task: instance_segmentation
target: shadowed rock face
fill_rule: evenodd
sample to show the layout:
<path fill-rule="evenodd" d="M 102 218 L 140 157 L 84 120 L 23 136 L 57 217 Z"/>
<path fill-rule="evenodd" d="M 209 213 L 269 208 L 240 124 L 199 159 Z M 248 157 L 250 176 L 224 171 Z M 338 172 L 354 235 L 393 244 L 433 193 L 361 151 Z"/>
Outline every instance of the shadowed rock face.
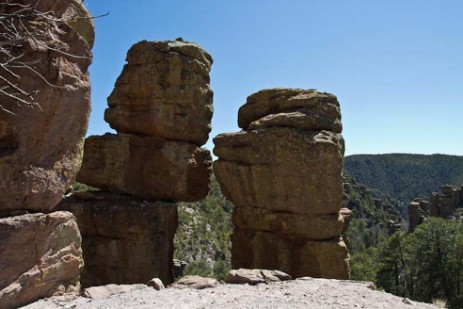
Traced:
<path fill-rule="evenodd" d="M 327 241 L 312 241 L 300 235 L 289 235 L 283 236 L 276 233 L 270 233 L 244 229 L 236 229 L 232 237 L 232 258 L 233 268 L 256 268 L 277 269 L 289 274 L 294 278 L 304 277 L 309 275 L 312 277 L 319 277 L 337 279 L 345 279 L 349 277 L 348 251 L 341 237 L 337 237 Z"/>
<path fill-rule="evenodd" d="M 212 63 L 212 57 L 197 44 L 180 41 L 171 41 L 151 42 L 143 41 L 132 46 L 127 55 L 127 63 L 116 83 L 114 90 L 108 99 L 109 108 L 105 111 L 105 119 L 111 127 L 119 132 L 148 135 L 174 140 L 185 141 L 198 145 L 206 143 L 211 127 L 213 93 L 209 85 L 210 81 L 209 74 Z"/>
<path fill-rule="evenodd" d="M 76 217 L 82 236 L 82 247 L 84 254 L 85 266 L 81 278 L 81 283 L 83 287 L 103 285 L 110 283 L 121 284 L 146 283 L 154 277 L 159 277 L 165 284 L 173 282 L 172 266 L 173 260 L 173 240 L 177 226 L 177 209 L 175 203 L 161 202 L 151 202 L 136 200 L 128 196 L 111 193 L 79 193 L 67 198 L 59 205 L 59 209 L 72 212 Z"/>
<path fill-rule="evenodd" d="M 26 20 L 29 30 L 34 33 L 43 31 L 42 35 L 37 35 L 35 40 L 29 39 L 23 46 L 24 55 L 22 61 L 26 63 L 34 63 L 34 70 L 42 76 L 25 69 L 21 74 L 20 87 L 27 92 L 39 91 L 34 95 L 35 101 L 41 106 L 32 108 L 18 104 L 12 99 L 2 96 L 2 105 L 15 114 L 0 111 L 0 211 L 8 211 L 16 209 L 25 209 L 36 212 L 41 211 L 47 212 L 54 208 L 61 199 L 64 192 L 73 181 L 80 166 L 90 107 L 90 86 L 87 69 L 91 62 L 91 44 L 81 34 L 79 27 L 72 28 L 67 22 L 46 22 L 42 20 Z M 55 14 L 57 18 L 62 18 L 69 7 L 76 5 L 76 1 L 46 1 L 39 1 L 38 9 L 44 13 L 57 7 Z M 87 35 L 93 35 L 93 28 L 87 12 L 83 8 L 82 13 L 86 18 Z M 54 51 L 44 48 L 48 45 L 63 52 Z M 31 1 L 16 1 L 26 3 Z"/>
<path fill-rule="evenodd" d="M 346 230 L 351 212 L 341 208 L 343 195 L 342 175 L 344 148 L 344 141 L 340 133 L 342 129 L 339 103 L 334 95 L 313 90 L 289 89 L 271 89 L 260 91 L 248 97 L 247 103 L 240 108 L 237 121 L 244 130 L 238 133 L 222 134 L 214 138 L 214 152 L 219 158 L 214 164 L 214 171 L 224 193 L 235 205 L 233 216 L 235 230 L 232 239 L 232 268 L 260 268 L 281 270 L 294 277 L 308 276 L 341 279 L 349 278 L 348 252 L 340 235 Z"/>
<path fill-rule="evenodd" d="M 0 308 L 16 308 L 43 297 L 72 293 L 76 294 L 80 291 L 79 278 L 84 263 L 82 257 L 81 238 L 74 216 L 68 212 L 55 212 L 48 214 L 30 214 L 0 219 Z"/>

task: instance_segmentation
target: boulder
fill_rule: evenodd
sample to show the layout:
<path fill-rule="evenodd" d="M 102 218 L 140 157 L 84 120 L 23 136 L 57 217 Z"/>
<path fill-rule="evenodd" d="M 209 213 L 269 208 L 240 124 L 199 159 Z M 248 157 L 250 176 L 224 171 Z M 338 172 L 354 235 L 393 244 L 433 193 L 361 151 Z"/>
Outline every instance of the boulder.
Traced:
<path fill-rule="evenodd" d="M 88 185 L 113 192 L 128 194 L 138 198 L 150 200 L 183 201 L 191 202 L 200 200 L 206 196 L 209 190 L 212 160 L 209 151 L 190 143 L 178 141 L 172 141 L 160 138 L 127 134 L 107 134 L 102 136 L 92 136 L 86 139 L 85 146 L 85 153 L 81 170 L 78 175 L 77 180 Z"/>
<path fill-rule="evenodd" d="M 235 207 L 233 214 L 233 222 L 236 227 L 240 229 L 246 229 L 258 231 L 264 231 L 282 234 L 293 234 L 302 235 L 306 238 L 312 240 L 326 240 L 340 235 L 344 229 L 344 217 L 340 215 L 318 215 L 298 214 L 282 212 L 275 212 L 264 209 L 248 207 Z"/>
<path fill-rule="evenodd" d="M 56 295 L 71 294 L 77 295 L 80 290 L 79 277 L 84 264 L 82 256 L 80 233 L 73 215 L 68 212 L 54 212 L 49 214 L 28 214 L 0 219 L 0 308 L 17 308 L 40 298 L 49 297 Z"/>
<path fill-rule="evenodd" d="M 156 290 L 162 290 L 166 288 L 160 278 L 154 278 L 149 281 L 148 281 L 147 285 L 154 288 Z"/>
<path fill-rule="evenodd" d="M 194 275 L 190 275 L 182 278 L 170 286 L 173 288 L 181 289 L 186 288 L 198 289 L 213 288 L 219 285 L 219 283 L 216 279 L 212 278 L 206 278 L 199 276 Z"/>
<path fill-rule="evenodd" d="M 64 199 L 59 208 L 73 213 L 76 217 L 82 236 L 82 246 L 84 254 L 85 266 L 81 279 L 82 287 L 110 284 L 122 284 L 145 283 L 154 277 L 158 277 L 164 282 L 169 283 L 173 281 L 172 269 L 173 251 L 173 240 L 177 226 L 177 209 L 175 203 L 161 202 L 151 202 L 133 199 L 132 197 L 110 193 L 100 192 L 87 192 L 74 194 Z"/>
<path fill-rule="evenodd" d="M 341 175 L 343 167 L 344 141 L 341 135 L 327 131 L 305 131 L 289 128 L 270 128 L 259 130 L 245 131 L 228 134 L 222 134 L 214 138 L 215 147 L 214 152 L 219 158 L 214 164 L 214 172 L 225 196 L 231 200 L 237 207 L 253 207 L 276 211 L 317 215 L 338 214 L 342 203 L 343 192 Z"/>
<path fill-rule="evenodd" d="M 59 203 L 64 192 L 74 180 L 81 163 L 84 139 L 86 133 L 90 108 L 90 86 L 88 70 L 92 57 L 91 44 L 67 23 L 44 18 L 27 18 L 22 19 L 31 33 L 42 33 L 34 38 L 27 38 L 19 52 L 24 55 L 19 59 L 24 63 L 30 63 L 34 70 L 21 69 L 17 72 L 22 78 L 13 82 L 27 93 L 33 93 L 33 97 L 38 106 L 27 106 L 10 97 L 1 95 L 1 106 L 12 113 L 0 109 L 0 211 L 7 211 L 15 209 L 24 209 L 36 212 L 49 212 Z M 61 20 L 67 8 L 76 4 L 76 0 L 61 0 L 60 5 L 63 9 L 55 12 L 53 16 Z M 44 0 L 37 3 L 39 12 L 48 12 L 56 5 L 56 1 Z M 18 0 L 17 4 L 30 4 L 30 1 Z M 93 36 L 94 27 L 90 27 L 86 31 Z M 83 11 L 86 19 L 91 18 L 87 11 Z M 12 10 L 14 5 L 5 9 Z M 0 31 L 5 32 L 1 24 Z M 5 86 L 2 80 L 0 88 Z M 50 46 L 54 51 L 45 47 Z"/>
<path fill-rule="evenodd" d="M 340 108 L 336 96 L 328 93 L 321 92 L 311 89 L 311 90 L 279 88 L 271 89 L 262 90 L 249 96 L 246 103 L 240 107 L 238 114 L 238 123 L 239 127 L 245 129 L 260 128 L 272 126 L 289 126 L 309 130 L 327 130 L 340 133 L 342 129 Z M 271 117 L 265 117 L 271 115 Z"/>
<path fill-rule="evenodd" d="M 101 286 L 97 286 L 86 288 L 83 293 L 83 297 L 88 298 L 95 300 L 100 300 L 108 298 L 114 295 L 126 293 L 146 288 L 146 286 L 142 284 L 121 285 L 111 284 Z"/>
<path fill-rule="evenodd" d="M 234 269 L 239 268 L 250 268 L 277 269 L 289 274 L 292 278 L 307 277 L 317 277 L 333 279 L 349 279 L 349 254 L 342 238 L 338 237 L 325 241 L 313 241 L 297 235 L 283 235 L 258 231 L 235 229 L 232 239 L 232 266 Z"/>
<path fill-rule="evenodd" d="M 197 145 L 202 145 L 207 141 L 211 126 L 211 121 L 213 110 L 213 93 L 210 87 L 209 72 L 213 61 L 211 56 L 197 44 L 178 40 L 154 42 L 143 41 L 136 44 L 129 50 L 127 57 L 127 63 L 116 83 L 114 90 L 108 99 L 109 108 L 105 111 L 105 120 L 118 132 L 137 134 L 160 137 L 168 139 L 191 142 Z"/>
<path fill-rule="evenodd" d="M 291 280 L 291 276 L 283 272 L 276 270 L 254 269 L 245 269 L 241 268 L 231 270 L 227 273 L 224 279 L 225 283 L 234 284 L 246 284 L 255 285 L 261 283 L 265 283 L 283 281 Z"/>

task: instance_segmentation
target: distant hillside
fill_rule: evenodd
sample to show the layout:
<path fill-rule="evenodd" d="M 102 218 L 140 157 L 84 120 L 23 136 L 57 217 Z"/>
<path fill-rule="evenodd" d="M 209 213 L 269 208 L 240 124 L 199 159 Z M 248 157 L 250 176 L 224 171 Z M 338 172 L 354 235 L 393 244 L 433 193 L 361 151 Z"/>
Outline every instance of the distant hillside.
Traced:
<path fill-rule="evenodd" d="M 350 253 L 356 253 L 359 249 L 378 245 L 384 237 L 393 233 L 401 228 L 400 223 L 400 206 L 397 200 L 392 199 L 387 195 L 376 190 L 372 190 L 363 185 L 359 184 L 348 175 L 344 175 L 344 190 L 343 207 L 351 209 L 353 213 L 352 219 L 346 236 Z"/>
<path fill-rule="evenodd" d="M 360 183 L 372 188 L 388 194 L 392 197 L 397 199 L 406 205 L 415 197 L 428 197 L 431 192 L 438 191 L 442 185 L 446 184 L 459 185 L 463 185 L 463 156 L 440 155 L 394 154 L 386 154 L 382 155 L 354 155 L 345 157 L 345 171 Z"/>

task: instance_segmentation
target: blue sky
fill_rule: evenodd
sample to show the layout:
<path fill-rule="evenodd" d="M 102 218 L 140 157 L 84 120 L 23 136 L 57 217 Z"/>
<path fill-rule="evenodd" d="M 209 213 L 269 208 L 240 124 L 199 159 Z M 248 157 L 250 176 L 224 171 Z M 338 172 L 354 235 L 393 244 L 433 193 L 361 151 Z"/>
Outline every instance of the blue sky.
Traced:
<path fill-rule="evenodd" d="M 341 105 L 346 145 L 346 155 L 364 153 L 442 153 L 463 155 L 463 18 L 463 1 L 425 0 L 349 0 L 316 1 L 302 0 L 132 0 L 86 0 L 87 7 L 94 16 L 109 12 L 108 16 L 96 20 L 96 43 L 94 49 L 94 61 L 90 69 L 92 84 L 92 112 L 88 135 L 100 135 L 111 130 L 102 117 L 107 104 L 106 99 L 111 92 L 125 62 L 126 51 L 139 40 L 165 40 L 179 37 L 201 44 L 215 58 L 211 73 L 211 85 L 214 92 L 214 116 L 212 122 L 213 130 L 206 148 L 213 149 L 212 137 L 221 133 L 238 131 L 237 113 L 247 96 L 261 89 L 279 87 L 314 88 L 337 95 Z"/>

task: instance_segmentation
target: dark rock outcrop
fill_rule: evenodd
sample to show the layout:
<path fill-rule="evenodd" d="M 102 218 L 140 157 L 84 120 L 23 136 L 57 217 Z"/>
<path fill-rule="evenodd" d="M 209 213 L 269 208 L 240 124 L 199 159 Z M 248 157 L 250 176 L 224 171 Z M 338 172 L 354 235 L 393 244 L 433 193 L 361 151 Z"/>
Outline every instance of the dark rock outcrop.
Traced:
<path fill-rule="evenodd" d="M 66 294 L 76 294 L 80 291 L 79 276 L 84 264 L 81 247 L 81 237 L 74 217 L 71 213 L 58 211 L 48 214 L 28 214 L 0 219 L 0 308 L 16 308 L 43 297 Z"/>
<path fill-rule="evenodd" d="M 313 90 L 289 89 L 270 89 L 261 91 L 248 97 L 247 103 L 240 108 L 237 121 L 244 130 L 238 133 L 222 134 L 214 138 L 214 152 L 219 158 L 214 164 L 215 174 L 225 196 L 235 204 L 233 219 L 235 229 L 232 238 L 232 268 L 253 268 L 274 269 L 286 272 L 293 277 L 306 276 L 345 279 L 349 278 L 348 252 L 341 236 L 352 213 L 348 209 L 341 210 L 343 195 L 342 171 L 343 167 L 344 141 L 340 133 L 342 129 L 339 104 L 335 96 Z"/>
<path fill-rule="evenodd" d="M 81 278 L 82 287 L 105 285 L 111 283 L 120 284 L 145 283 L 154 277 L 158 277 L 164 282 L 169 283 L 173 281 L 172 267 L 173 253 L 173 240 L 177 226 L 177 209 L 175 203 L 161 202 L 151 202 L 135 200 L 129 196 L 100 192 L 77 193 L 64 199 L 58 208 L 74 213 L 82 235 L 82 247 L 84 254 L 85 266 Z"/>

